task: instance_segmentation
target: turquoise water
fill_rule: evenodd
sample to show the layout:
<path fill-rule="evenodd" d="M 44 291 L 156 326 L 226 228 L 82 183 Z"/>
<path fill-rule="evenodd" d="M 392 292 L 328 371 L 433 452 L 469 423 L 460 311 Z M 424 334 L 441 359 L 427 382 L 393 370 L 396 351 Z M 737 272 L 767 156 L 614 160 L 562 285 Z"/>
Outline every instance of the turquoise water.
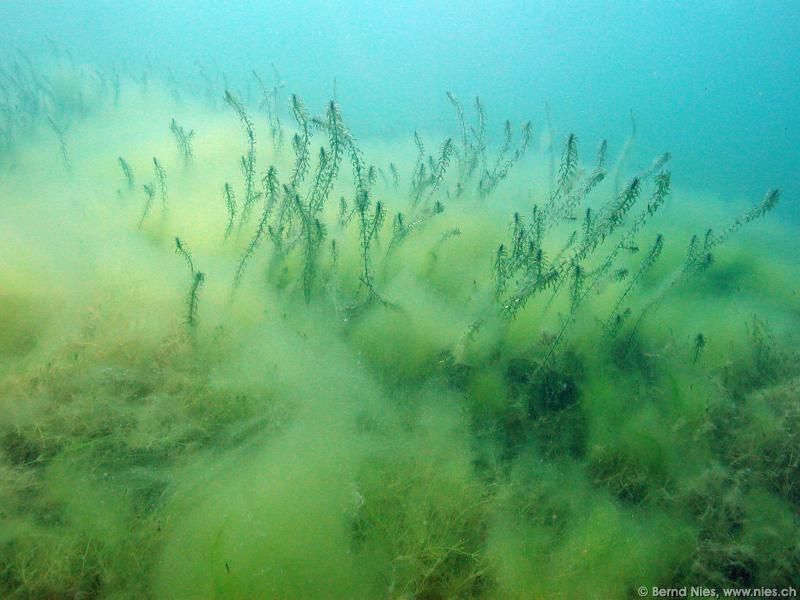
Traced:
<path fill-rule="evenodd" d="M 5 53 L 42 46 L 46 35 L 62 43 L 80 57 L 102 65 L 118 59 L 141 65 L 147 60 L 187 78 L 195 73 L 195 64 L 214 65 L 240 86 L 252 67 L 265 72 L 274 61 L 290 89 L 316 105 L 331 97 L 335 78 L 338 98 L 347 111 L 356 133 L 374 132 L 406 138 L 414 128 L 449 127 L 451 115 L 442 100 L 445 90 L 464 98 L 482 96 L 495 119 L 531 120 L 541 132 L 547 104 L 558 132 L 574 131 L 589 143 L 606 138 L 620 145 L 628 133 L 630 110 L 637 118 L 641 156 L 648 158 L 668 148 L 677 161 L 676 178 L 687 186 L 737 197 L 757 197 L 773 184 L 795 197 L 800 193 L 797 174 L 800 163 L 798 112 L 800 105 L 800 56 L 795 27 L 800 18 L 800 7 L 792 1 L 703 2 L 699 3 L 585 2 L 322 2 L 268 3 L 236 0 L 232 2 L 3 2 L 0 6 L 0 32 Z"/>

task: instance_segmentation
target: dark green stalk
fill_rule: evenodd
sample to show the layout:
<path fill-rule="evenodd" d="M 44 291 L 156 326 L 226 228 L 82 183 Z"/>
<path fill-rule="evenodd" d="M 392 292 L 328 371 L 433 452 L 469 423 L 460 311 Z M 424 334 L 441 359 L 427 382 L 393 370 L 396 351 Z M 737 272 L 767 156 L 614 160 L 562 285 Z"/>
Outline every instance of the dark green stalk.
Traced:
<path fill-rule="evenodd" d="M 605 158 L 605 141 L 599 150 L 595 169 L 578 184 L 574 182 L 575 176 L 573 176 L 573 182 L 569 184 L 570 192 L 565 195 L 558 191 L 558 195 L 552 196 L 548 204 L 548 227 L 552 228 L 560 219 L 572 219 L 575 212 L 596 186 L 604 180 L 606 175 L 603 165 Z M 559 198 L 563 198 L 563 202 L 558 203 Z M 562 168 L 568 168 L 568 166 L 562 164 Z"/>
<path fill-rule="evenodd" d="M 122 170 L 127 182 L 128 188 L 131 191 L 134 187 L 134 178 L 132 170 L 128 162 L 124 158 L 120 156 L 118 158 L 118 162 Z"/>
<path fill-rule="evenodd" d="M 167 207 L 167 183 L 166 172 L 155 156 L 153 158 L 154 169 L 158 186 L 159 195 L 162 205 L 162 210 L 166 211 Z"/>
<path fill-rule="evenodd" d="M 176 249 L 176 253 L 180 255 L 185 259 L 190 270 L 193 277 L 195 273 L 195 269 L 191 253 L 187 246 L 177 237 L 175 239 Z"/>
<path fill-rule="evenodd" d="M 234 191 L 231 185 L 226 182 L 223 189 L 223 195 L 228 216 L 228 220 L 224 235 L 224 239 L 227 240 L 232 232 L 236 214 L 236 204 Z"/>
<path fill-rule="evenodd" d="M 277 109 L 277 94 L 278 90 L 277 86 L 270 92 L 256 71 L 254 69 L 253 74 L 257 81 L 262 91 L 262 100 L 260 106 L 266 110 L 267 116 L 273 148 L 277 153 L 282 148 L 284 139 L 283 131 L 279 115 Z"/>
<path fill-rule="evenodd" d="M 548 214 L 552 211 L 561 197 L 569 192 L 573 185 L 578 166 L 578 159 L 577 138 L 575 134 L 569 134 L 566 138 L 558 171 L 558 178 L 553 192 L 545 209 Z"/>
<path fill-rule="evenodd" d="M 768 191 L 766 195 L 758 205 L 750 209 L 743 215 L 739 217 L 730 225 L 718 235 L 713 237 L 706 245 L 708 250 L 724 242 L 744 225 L 764 216 L 776 207 L 780 198 L 780 192 L 777 188 Z"/>
<path fill-rule="evenodd" d="M 418 204 L 424 190 L 424 182 L 426 178 L 426 172 L 424 160 L 425 156 L 424 146 L 419 134 L 415 130 L 414 135 L 414 141 L 418 151 L 417 159 L 411 181 L 412 185 L 411 195 L 414 205 Z"/>
<path fill-rule="evenodd" d="M 456 112 L 462 139 L 461 153 L 455 152 L 459 162 L 459 181 L 463 180 L 466 170 L 466 166 L 469 153 L 469 148 L 467 130 L 463 108 L 460 103 L 451 92 L 447 91 L 446 96 Z"/>
<path fill-rule="evenodd" d="M 370 246 L 377 237 L 383 224 L 385 216 L 385 212 L 381 202 L 376 202 L 372 214 L 369 213 L 370 203 L 369 192 L 365 190 L 357 197 L 357 210 L 359 217 L 360 242 L 362 253 L 362 268 L 361 281 L 371 294 L 376 294 L 370 263 Z"/>
<path fill-rule="evenodd" d="M 196 270 L 191 253 L 186 245 L 177 236 L 175 239 L 176 249 L 176 253 L 181 255 L 184 259 L 189 267 L 191 278 L 191 284 L 189 293 L 187 297 L 187 313 L 185 321 L 191 332 L 195 328 L 197 321 L 197 312 L 199 297 L 199 292 L 204 282 L 205 277 L 203 273 Z"/>
<path fill-rule="evenodd" d="M 645 273 L 650 270 L 658 259 L 663 249 L 664 240 L 663 235 L 658 234 L 653 245 L 634 276 L 630 278 L 627 286 L 617 299 L 609 317 L 606 322 L 606 329 L 611 331 L 613 325 L 619 316 L 619 310 L 626 299 L 634 287 L 642 278 Z"/>
<path fill-rule="evenodd" d="M 476 169 L 484 170 L 486 162 L 486 143 L 485 139 L 486 123 L 485 113 L 479 97 L 475 97 L 475 106 L 478 122 L 477 129 L 471 127 L 471 132 L 474 139 L 472 146 L 472 154 L 468 163 L 463 183 L 465 183 L 467 178 L 471 177 Z"/>
<path fill-rule="evenodd" d="M 527 150 L 532 136 L 532 125 L 528 122 L 524 123 L 522 127 L 522 137 L 520 145 L 511 157 L 506 159 L 505 155 L 510 147 L 512 136 L 509 121 L 506 124 L 506 142 L 503 147 L 492 171 L 485 171 L 484 175 L 479 183 L 479 192 L 481 197 L 485 197 L 494 191 L 499 184 L 506 178 L 509 171 L 521 158 Z"/>
<path fill-rule="evenodd" d="M 263 211 L 254 235 L 241 257 L 234 278 L 234 290 L 238 287 L 244 272 L 247 263 L 253 255 L 258 247 L 263 237 L 268 231 L 268 222 L 277 200 L 280 190 L 280 186 L 277 177 L 277 172 L 274 166 L 270 166 L 263 182 L 266 193 L 266 199 Z"/>
<path fill-rule="evenodd" d="M 436 201 L 432 208 L 420 211 L 411 222 L 407 222 L 403 214 L 399 213 L 394 217 L 392 228 L 392 237 L 387 252 L 391 251 L 398 245 L 412 232 L 421 228 L 426 224 L 434 217 L 444 211 L 444 207 L 441 203 Z"/>
<path fill-rule="evenodd" d="M 187 165 L 192 162 L 193 152 L 191 145 L 194 134 L 194 130 L 191 130 L 187 133 L 183 127 L 178 125 L 173 117 L 170 124 L 170 129 L 174 136 L 175 136 L 179 151 L 183 157 L 185 165 Z"/>
<path fill-rule="evenodd" d="M 304 220 L 304 234 L 305 239 L 304 256 L 303 285 L 303 293 L 306 304 L 310 303 L 314 280 L 316 276 L 317 264 L 317 259 L 319 251 L 326 235 L 326 231 L 324 226 L 318 218 Z M 301 214 L 305 214 L 304 210 Z"/>
<path fill-rule="evenodd" d="M 508 286 L 508 281 L 511 275 L 510 261 L 504 244 L 500 244 L 495 254 L 493 265 L 493 277 L 495 280 L 495 299 L 499 300 L 506 291 Z"/>
<path fill-rule="evenodd" d="M 299 128 L 299 133 L 294 135 L 292 143 L 295 154 L 295 165 L 290 182 L 290 187 L 296 191 L 300 184 L 304 179 L 310 164 L 310 138 L 309 117 L 300 99 L 296 94 L 291 95 L 292 111 Z"/>
<path fill-rule="evenodd" d="M 204 283 L 205 279 L 204 273 L 198 271 L 193 274 L 192 283 L 187 301 L 187 310 L 186 323 L 192 331 L 196 326 L 199 297 L 199 293 Z"/>
<path fill-rule="evenodd" d="M 254 126 L 242 103 L 229 91 L 225 91 L 225 101 L 233 108 L 240 120 L 245 130 L 247 141 L 247 155 L 240 158 L 240 165 L 245 181 L 245 197 L 239 224 L 240 229 L 247 221 L 253 204 L 257 201 L 259 195 L 255 189 L 255 173 L 256 163 Z"/>
<path fill-rule="evenodd" d="M 570 318 L 575 315 L 583 297 L 582 293 L 584 280 L 586 276 L 585 270 L 581 265 L 576 263 L 572 268 L 572 284 L 570 292 Z"/>
<path fill-rule="evenodd" d="M 670 192 L 671 177 L 669 172 L 662 172 L 656 178 L 656 186 L 646 207 L 634 220 L 626 232 L 603 260 L 600 266 L 595 270 L 590 284 L 587 289 L 587 293 L 595 288 L 610 269 L 620 252 L 624 249 L 631 248 L 636 235 L 643 228 L 646 223 L 663 205 Z M 598 234 L 594 229 L 594 220 L 589 223 L 591 230 L 591 236 L 584 235 L 583 247 L 591 247 L 599 239 Z M 591 220 L 592 216 L 587 210 L 587 217 Z"/>
<path fill-rule="evenodd" d="M 598 149 L 596 163 L 596 169 L 600 169 L 604 168 L 607 155 L 607 140 L 603 140 L 600 145 Z"/>
<path fill-rule="evenodd" d="M 448 137 L 444 142 L 436 165 L 436 169 L 433 174 L 432 185 L 428 196 L 430 199 L 439 188 L 444 179 L 445 174 L 450 162 L 451 157 L 455 151 L 455 147 L 452 138 Z"/>
<path fill-rule="evenodd" d="M 154 186 L 151 184 L 144 184 L 143 186 L 146 196 L 146 201 L 144 209 L 142 215 L 138 224 L 137 229 L 141 229 L 143 225 L 144 221 L 148 214 L 152 206 L 155 196 L 156 191 Z"/>
<path fill-rule="evenodd" d="M 71 173 L 71 166 L 67 152 L 67 148 L 64 136 L 64 131 L 56 125 L 55 121 L 48 115 L 47 119 L 51 127 L 55 133 L 58 139 L 59 147 L 63 165 L 66 171 Z"/>
<path fill-rule="evenodd" d="M 321 146 L 316 177 L 309 196 L 308 206 L 310 211 L 315 215 L 321 212 L 337 178 L 341 162 L 344 154 L 347 150 L 349 135 L 344 125 L 338 106 L 335 102 L 330 102 L 326 114 L 325 120 L 319 122 L 319 126 L 327 131 L 329 140 L 329 152 L 326 152 Z"/>
<path fill-rule="evenodd" d="M 700 356 L 705 348 L 707 341 L 705 337 L 702 333 L 698 333 L 694 338 L 694 342 L 693 363 L 697 363 Z"/>

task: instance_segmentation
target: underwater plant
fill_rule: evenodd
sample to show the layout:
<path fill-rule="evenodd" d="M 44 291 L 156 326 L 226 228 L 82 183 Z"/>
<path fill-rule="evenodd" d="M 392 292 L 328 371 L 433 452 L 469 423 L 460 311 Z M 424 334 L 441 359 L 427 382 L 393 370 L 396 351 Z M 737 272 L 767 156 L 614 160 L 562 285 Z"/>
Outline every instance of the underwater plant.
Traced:
<path fill-rule="evenodd" d="M 155 198 L 156 190 L 153 184 L 149 183 L 142 186 L 146 196 L 145 206 L 144 208 L 138 224 L 138 229 L 141 229 L 148 214 L 149 213 Z"/>
<path fill-rule="evenodd" d="M 194 129 L 187 132 L 182 126 L 178 126 L 174 118 L 170 122 L 170 130 L 175 137 L 178 145 L 178 148 L 184 160 L 184 163 L 187 165 L 192 162 L 193 152 L 191 144 L 194 136 Z"/>
<path fill-rule="evenodd" d="M 167 208 L 167 184 L 166 171 L 156 157 L 153 157 L 152 161 L 153 163 L 159 196 L 161 201 L 162 211 L 166 212 Z"/>
<path fill-rule="evenodd" d="M 224 238 L 226 240 L 228 239 L 232 231 L 236 215 L 236 204 L 234 191 L 231 185 L 227 181 L 223 188 L 223 196 L 228 216 L 227 224 L 225 229 Z"/>
<path fill-rule="evenodd" d="M 264 179 L 264 184 L 266 195 L 266 200 L 264 208 L 255 233 L 241 257 L 234 278 L 234 290 L 241 280 L 247 262 L 251 258 L 267 231 L 269 219 L 278 200 L 279 190 L 279 183 L 277 177 L 277 173 L 274 167 L 270 167 Z M 230 217 L 226 237 L 229 233 L 235 213 L 235 206 L 233 202 L 233 196 L 229 186 L 226 183 L 226 204 L 230 198 L 229 209 L 229 213 Z"/>
<path fill-rule="evenodd" d="M 205 274 L 196 270 L 191 253 L 186 244 L 177 237 L 175 239 L 176 253 L 182 256 L 186 262 L 191 275 L 191 284 L 186 303 L 187 307 L 185 322 L 191 331 L 195 328 L 197 321 L 197 313 L 199 297 L 199 293 L 205 281 Z"/>
<path fill-rule="evenodd" d="M 48 122 L 56 135 L 58 140 L 60 153 L 63 166 L 67 172 L 71 172 L 71 166 L 67 151 L 67 148 L 64 136 L 64 130 L 56 124 L 56 123 L 49 115 L 47 118 Z"/>
<path fill-rule="evenodd" d="M 128 185 L 128 189 L 131 190 L 134 188 L 135 183 L 132 169 L 128 162 L 124 158 L 120 156 L 118 158 L 118 162 Z"/>
<path fill-rule="evenodd" d="M 259 194 L 255 189 L 256 169 L 255 141 L 254 126 L 242 103 L 230 92 L 226 89 L 225 94 L 225 101 L 233 108 L 240 120 L 245 130 L 247 141 L 247 154 L 240 157 L 240 166 L 245 182 L 245 187 L 244 200 L 239 225 L 239 229 L 247 222 L 252 206 L 258 199 Z"/>
<path fill-rule="evenodd" d="M 278 110 L 280 84 L 276 84 L 269 90 L 256 71 L 254 69 L 253 74 L 262 92 L 262 100 L 259 107 L 266 109 L 273 148 L 276 152 L 282 149 L 284 141 L 284 133 Z M 276 72 L 276 80 L 281 80 Z M 276 70 L 273 63 L 273 72 Z"/>

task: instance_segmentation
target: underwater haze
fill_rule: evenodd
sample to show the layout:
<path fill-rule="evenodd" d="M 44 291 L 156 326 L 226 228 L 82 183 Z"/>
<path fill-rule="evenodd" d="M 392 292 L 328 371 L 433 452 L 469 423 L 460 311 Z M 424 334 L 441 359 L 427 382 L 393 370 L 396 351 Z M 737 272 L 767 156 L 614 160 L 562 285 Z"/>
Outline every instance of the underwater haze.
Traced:
<path fill-rule="evenodd" d="M 305 0 L 289 3 L 244 0 L 159 2 L 155 0 L 123 3 L 102 0 L 6 2 L 0 3 L 0 30 L 4 51 L 42 46 L 46 36 L 59 41 L 81 58 L 94 62 L 122 60 L 139 65 L 150 59 L 189 76 L 198 63 L 216 66 L 238 82 L 252 69 L 276 63 L 289 89 L 318 104 L 332 97 L 335 79 L 338 100 L 348 110 L 355 132 L 407 137 L 414 128 L 448 127 L 450 115 L 441 99 L 445 89 L 465 98 L 479 96 L 486 100 L 495 118 L 543 123 L 547 104 L 557 130 L 574 130 L 591 143 L 606 138 L 621 144 L 629 130 L 631 110 L 642 135 L 637 142 L 644 158 L 669 148 L 676 160 L 678 181 L 695 188 L 739 198 L 759 195 L 767 185 L 780 185 L 795 198 L 800 192 L 800 121 L 796 117 L 800 103 L 800 45 L 797 40 L 800 5 L 791 1 L 642 2 L 623 0 L 559 2 L 545 1 L 340 2 Z"/>
<path fill-rule="evenodd" d="M 453 2 L 423 3 L 103 2 L 0 2 L 0 598 L 553 599 L 625 599 L 675 591 L 796 593 L 800 580 L 800 247 L 797 241 L 800 151 L 798 5 L 791 2 Z"/>

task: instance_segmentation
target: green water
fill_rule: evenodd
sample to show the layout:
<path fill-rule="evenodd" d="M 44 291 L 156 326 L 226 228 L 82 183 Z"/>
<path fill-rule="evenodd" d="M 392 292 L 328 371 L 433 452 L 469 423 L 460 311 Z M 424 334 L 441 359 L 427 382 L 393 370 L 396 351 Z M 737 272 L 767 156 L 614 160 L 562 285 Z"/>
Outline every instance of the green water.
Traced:
<path fill-rule="evenodd" d="M 797 586 L 800 569 L 800 388 L 796 351 L 800 306 L 797 264 L 777 191 L 741 202 L 672 185 L 670 158 L 634 159 L 633 140 L 598 151 L 599 143 L 554 132 L 545 122 L 526 127 L 482 117 L 472 99 L 441 99 L 453 111 L 444 132 L 421 130 L 402 139 L 355 138 L 349 130 L 347 105 L 303 105 L 265 76 L 266 97 L 249 102 L 200 76 L 187 88 L 155 70 L 146 78 L 55 60 L 25 67 L 6 113 L 0 171 L 0 593 L 5 598 L 629 598 L 640 588 Z"/>

